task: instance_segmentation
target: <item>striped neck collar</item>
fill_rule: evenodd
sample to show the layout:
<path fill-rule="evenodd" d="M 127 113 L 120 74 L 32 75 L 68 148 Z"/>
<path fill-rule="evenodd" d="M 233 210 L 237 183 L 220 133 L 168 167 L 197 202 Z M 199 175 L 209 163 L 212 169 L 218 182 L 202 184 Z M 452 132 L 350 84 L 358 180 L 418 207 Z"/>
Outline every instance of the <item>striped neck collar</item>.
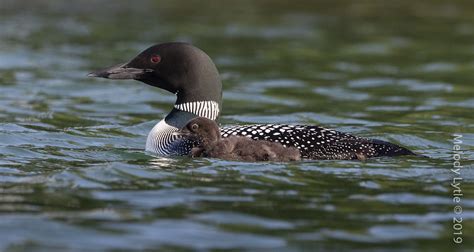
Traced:
<path fill-rule="evenodd" d="M 179 104 L 175 104 L 174 107 L 175 109 L 191 113 L 201 117 L 204 117 L 212 120 L 216 120 L 219 115 L 220 111 L 218 102 L 212 101 L 196 101 L 194 102 L 188 102 Z"/>

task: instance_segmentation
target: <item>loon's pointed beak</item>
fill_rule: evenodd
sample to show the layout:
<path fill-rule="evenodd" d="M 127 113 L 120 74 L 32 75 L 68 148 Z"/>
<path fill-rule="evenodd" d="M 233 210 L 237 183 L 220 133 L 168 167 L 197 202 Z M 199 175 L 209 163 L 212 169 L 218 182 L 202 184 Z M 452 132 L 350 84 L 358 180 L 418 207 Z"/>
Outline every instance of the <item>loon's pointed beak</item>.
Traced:
<path fill-rule="evenodd" d="M 87 75 L 89 77 L 98 77 L 110 79 L 140 79 L 144 74 L 153 72 L 155 70 L 151 69 L 144 69 L 129 67 L 127 62 L 123 64 L 121 64 L 107 68 L 92 72 Z"/>

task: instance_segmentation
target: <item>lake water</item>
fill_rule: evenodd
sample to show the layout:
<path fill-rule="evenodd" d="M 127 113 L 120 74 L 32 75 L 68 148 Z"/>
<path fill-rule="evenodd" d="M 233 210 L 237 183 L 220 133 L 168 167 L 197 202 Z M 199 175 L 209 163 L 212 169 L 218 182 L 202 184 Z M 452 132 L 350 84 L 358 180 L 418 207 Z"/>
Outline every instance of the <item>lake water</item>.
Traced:
<path fill-rule="evenodd" d="M 474 3 L 467 1 L 446 2 L 436 1 L 326 1 L 310 3 L 306 1 L 210 1 L 203 3 L 199 1 L 108 1 L 0 1 L 0 251 L 101 251 L 105 250 L 226 251 L 349 251 L 471 251 L 474 247 L 474 173 L 472 167 L 474 140 Z M 223 124 L 272 123 L 317 124 L 367 137 L 378 138 L 400 144 L 432 158 L 408 157 L 371 159 L 366 162 L 350 161 L 307 161 L 287 164 L 227 162 L 223 160 L 155 157 L 143 152 L 147 133 L 171 109 L 174 95 L 138 82 L 86 78 L 87 72 L 128 60 L 152 44 L 168 41 L 187 41 L 206 51 L 214 60 L 222 76 L 224 88 Z M 453 202 L 453 134 L 462 134 L 462 201 L 458 204 Z M 462 217 L 462 235 L 454 235 L 453 217 Z M 463 212 L 457 215 L 452 210 L 459 204 Z M 462 245 L 452 242 L 457 236 L 463 239 Z"/>

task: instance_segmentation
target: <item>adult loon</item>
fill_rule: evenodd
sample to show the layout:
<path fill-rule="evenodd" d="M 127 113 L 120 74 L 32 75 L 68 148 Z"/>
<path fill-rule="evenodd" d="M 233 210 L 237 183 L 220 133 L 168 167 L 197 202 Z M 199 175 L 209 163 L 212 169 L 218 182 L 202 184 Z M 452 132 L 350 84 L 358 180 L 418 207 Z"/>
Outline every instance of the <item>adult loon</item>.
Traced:
<path fill-rule="evenodd" d="M 88 77 L 99 77 L 111 79 L 134 79 L 176 94 L 177 99 L 171 112 L 162 120 L 155 125 L 148 135 L 146 143 L 146 150 L 163 156 L 180 155 L 188 155 L 194 144 L 189 140 L 173 133 L 185 126 L 188 121 L 196 117 L 204 117 L 215 121 L 219 116 L 222 104 L 222 86 L 218 70 L 209 56 L 201 50 L 187 43 L 173 42 L 154 45 L 143 51 L 129 62 L 90 73 Z M 362 159 L 383 156 L 416 155 L 407 149 L 394 144 L 384 141 L 359 137 L 318 126 L 306 125 L 264 124 L 249 125 L 225 127 L 221 129 L 222 137 L 238 135 L 264 140 L 278 142 L 285 146 L 292 146 L 299 149 L 303 158 L 310 159 Z"/>
<path fill-rule="evenodd" d="M 262 140 L 255 140 L 242 136 L 232 136 L 221 139 L 219 127 L 215 121 L 204 117 L 198 117 L 190 120 L 181 130 L 173 134 L 182 135 L 195 139 L 198 143 L 197 147 L 192 148 L 191 153 L 191 157 L 202 157 L 219 158 L 227 160 L 248 161 L 269 161 L 284 162 L 301 160 L 301 155 L 299 149 L 292 147 L 285 147 L 280 143 Z"/>

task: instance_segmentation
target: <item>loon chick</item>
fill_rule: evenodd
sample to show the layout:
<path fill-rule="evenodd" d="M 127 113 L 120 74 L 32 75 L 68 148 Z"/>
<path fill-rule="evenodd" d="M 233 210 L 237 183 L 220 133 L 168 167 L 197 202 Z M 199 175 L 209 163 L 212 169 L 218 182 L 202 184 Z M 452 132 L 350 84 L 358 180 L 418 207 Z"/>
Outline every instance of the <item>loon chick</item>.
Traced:
<path fill-rule="evenodd" d="M 203 157 L 218 158 L 227 160 L 248 161 L 271 161 L 284 162 L 301 160 L 301 156 L 299 150 L 294 147 L 285 147 L 279 143 L 262 140 L 253 140 L 249 138 L 241 136 L 233 136 L 222 139 L 218 125 L 215 121 L 202 117 L 198 117 L 191 120 L 179 131 L 174 134 L 179 135 L 183 135 L 193 139 L 199 143 L 197 147 L 192 148 L 191 153 L 191 157 Z"/>
<path fill-rule="evenodd" d="M 218 71 L 210 57 L 203 51 L 187 43 L 174 42 L 154 45 L 139 54 L 129 62 L 90 73 L 88 76 L 112 79 L 134 79 L 176 94 L 177 98 L 173 109 L 166 117 L 155 125 L 149 134 L 146 143 L 146 151 L 156 153 L 164 156 L 177 155 L 188 155 L 192 148 L 194 143 L 188 139 L 172 134 L 183 127 L 190 120 L 197 117 L 204 117 L 215 121 L 219 116 L 222 104 L 222 86 Z M 360 137 L 317 126 L 303 125 L 259 124 L 257 125 L 235 126 L 221 129 L 222 137 L 237 136 L 243 136 L 258 140 L 266 140 L 280 143 L 286 147 L 295 147 L 299 149 L 303 158 L 312 159 L 362 159 L 383 156 L 417 155 L 407 149 L 391 143 L 379 140 Z"/>

